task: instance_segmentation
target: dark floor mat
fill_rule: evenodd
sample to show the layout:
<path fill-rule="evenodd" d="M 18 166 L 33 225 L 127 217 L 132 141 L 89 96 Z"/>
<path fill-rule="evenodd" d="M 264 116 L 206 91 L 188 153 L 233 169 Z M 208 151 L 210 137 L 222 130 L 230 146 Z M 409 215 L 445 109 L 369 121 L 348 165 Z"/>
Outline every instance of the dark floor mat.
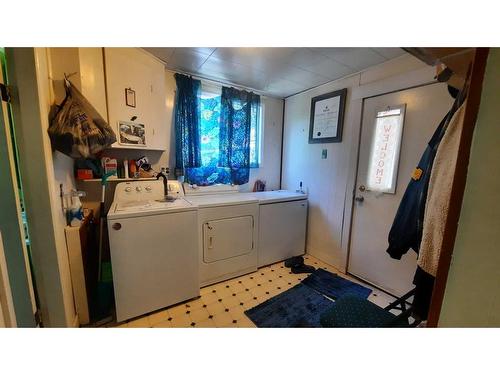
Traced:
<path fill-rule="evenodd" d="M 292 288 L 274 297 L 251 309 L 244 312 L 258 327 L 269 328 L 315 327 L 321 327 L 320 320 L 321 315 L 333 306 L 333 302 L 309 287 L 301 284 L 298 284 Z"/>
<path fill-rule="evenodd" d="M 366 298 L 371 294 L 372 290 L 361 285 L 353 282 L 328 271 L 322 269 L 318 269 L 302 281 L 303 284 L 315 290 L 319 293 L 331 298 L 334 299 L 347 295 L 355 295 L 361 297 Z"/>

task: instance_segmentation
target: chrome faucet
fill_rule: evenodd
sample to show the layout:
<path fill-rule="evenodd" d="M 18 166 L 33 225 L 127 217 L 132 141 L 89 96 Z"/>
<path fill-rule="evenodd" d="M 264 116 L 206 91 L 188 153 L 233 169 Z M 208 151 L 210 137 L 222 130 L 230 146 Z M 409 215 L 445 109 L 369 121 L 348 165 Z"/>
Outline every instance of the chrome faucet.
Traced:
<path fill-rule="evenodd" d="M 161 178 L 163 178 L 164 190 L 164 197 L 166 198 L 168 195 L 168 178 L 169 168 L 164 168 L 162 167 L 160 172 L 158 173 L 156 177 L 158 181 Z"/>

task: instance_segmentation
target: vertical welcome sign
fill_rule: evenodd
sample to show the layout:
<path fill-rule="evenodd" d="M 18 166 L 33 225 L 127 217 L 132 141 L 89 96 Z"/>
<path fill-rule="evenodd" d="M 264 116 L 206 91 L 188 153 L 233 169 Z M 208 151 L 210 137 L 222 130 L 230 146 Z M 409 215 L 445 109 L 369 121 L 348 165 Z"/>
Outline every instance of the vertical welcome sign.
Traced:
<path fill-rule="evenodd" d="M 394 107 L 390 107 L 385 110 L 377 112 L 373 132 L 373 136 L 368 169 L 367 189 L 371 191 L 387 193 L 395 193 L 398 166 L 405 110 L 406 105 Z"/>

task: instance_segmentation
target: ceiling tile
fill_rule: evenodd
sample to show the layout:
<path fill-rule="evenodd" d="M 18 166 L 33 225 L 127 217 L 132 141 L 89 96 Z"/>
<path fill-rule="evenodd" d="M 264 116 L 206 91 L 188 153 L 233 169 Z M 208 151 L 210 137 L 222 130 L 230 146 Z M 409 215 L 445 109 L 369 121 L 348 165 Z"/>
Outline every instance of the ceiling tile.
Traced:
<path fill-rule="evenodd" d="M 229 61 L 221 60 L 215 57 L 211 56 L 201 67 L 198 71 L 201 74 L 207 77 L 212 77 L 218 80 L 231 82 L 237 85 L 244 86 L 258 90 L 262 90 L 265 86 L 267 81 L 267 75 L 264 73 L 247 66 Z"/>
<path fill-rule="evenodd" d="M 301 85 L 307 85 L 311 87 L 315 86 L 321 83 L 327 82 L 330 79 L 317 73 L 308 71 L 303 69 L 294 67 L 289 65 L 281 65 L 274 71 L 270 72 L 270 76 L 272 76 L 294 82 Z"/>
<path fill-rule="evenodd" d="M 315 48 L 315 51 L 319 52 L 342 64 L 343 64 L 357 71 L 365 69 L 366 67 L 382 63 L 386 60 L 384 57 L 369 48 Z"/>
<path fill-rule="evenodd" d="M 216 49 L 217 48 L 211 47 L 190 47 L 189 49 L 202 54 L 211 55 Z"/>
<path fill-rule="evenodd" d="M 327 58 L 326 56 L 313 50 L 310 48 L 296 48 L 294 53 L 286 60 L 288 64 L 296 67 L 303 68 L 307 69 L 308 66 L 315 65 L 323 61 Z"/>
<path fill-rule="evenodd" d="M 150 47 L 146 48 L 142 48 L 152 54 L 164 62 L 167 63 L 170 59 L 174 51 L 174 48 L 159 48 Z"/>
<path fill-rule="evenodd" d="M 278 96 L 283 97 L 289 96 L 302 91 L 308 87 L 306 87 L 285 79 L 274 79 L 269 82 L 265 88 L 265 91 L 270 93 L 270 94 Z"/>
<path fill-rule="evenodd" d="M 321 75 L 329 78 L 329 80 L 333 80 L 350 74 L 355 72 L 355 69 L 348 67 L 333 60 L 328 58 L 327 58 L 314 65 L 307 67 L 307 70 Z"/>
<path fill-rule="evenodd" d="M 284 62 L 294 52 L 294 48 L 217 48 L 212 55 L 220 60 L 236 63 L 243 65 L 250 66 L 254 69 L 266 72 Z"/>
<path fill-rule="evenodd" d="M 381 48 L 383 47 L 376 47 L 378 48 L 373 48 L 376 52 L 380 54 L 384 57 L 388 59 L 391 59 L 402 55 L 406 53 L 403 49 L 399 48 L 391 47 L 387 47 Z"/>
<path fill-rule="evenodd" d="M 173 69 L 180 69 L 184 71 L 191 72 L 196 72 L 199 68 L 207 59 L 209 55 L 199 53 L 187 48 L 175 48 L 170 60 L 167 64 L 167 67 Z"/>

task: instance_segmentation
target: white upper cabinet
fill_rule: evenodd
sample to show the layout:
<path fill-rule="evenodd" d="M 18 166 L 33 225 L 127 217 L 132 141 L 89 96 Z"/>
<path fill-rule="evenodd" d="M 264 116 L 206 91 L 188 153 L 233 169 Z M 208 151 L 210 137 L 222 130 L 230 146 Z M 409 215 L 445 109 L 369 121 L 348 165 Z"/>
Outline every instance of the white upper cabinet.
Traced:
<path fill-rule="evenodd" d="M 163 151 L 167 149 L 169 124 L 171 120 L 167 106 L 165 83 L 165 68 L 163 64 L 140 49 L 136 48 L 104 48 L 104 54 L 109 124 L 115 129 L 118 141 L 111 147 L 120 148 L 158 150 Z M 135 92 L 135 107 L 126 104 L 126 89 L 130 89 L 129 104 L 133 105 Z M 132 123 L 137 125 L 122 125 L 122 137 L 120 133 L 119 122 Z M 136 137 L 142 138 L 143 133 L 145 145 L 136 144 L 132 142 L 143 142 Z"/>
<path fill-rule="evenodd" d="M 49 48 L 48 53 L 50 64 L 50 75 L 52 83 L 52 101 L 57 104 L 61 104 L 66 94 L 64 86 L 64 75 L 66 74 L 72 83 L 84 96 L 103 118 L 107 121 L 108 117 L 106 101 L 106 95 L 103 60 L 103 53 L 102 48 Z"/>

